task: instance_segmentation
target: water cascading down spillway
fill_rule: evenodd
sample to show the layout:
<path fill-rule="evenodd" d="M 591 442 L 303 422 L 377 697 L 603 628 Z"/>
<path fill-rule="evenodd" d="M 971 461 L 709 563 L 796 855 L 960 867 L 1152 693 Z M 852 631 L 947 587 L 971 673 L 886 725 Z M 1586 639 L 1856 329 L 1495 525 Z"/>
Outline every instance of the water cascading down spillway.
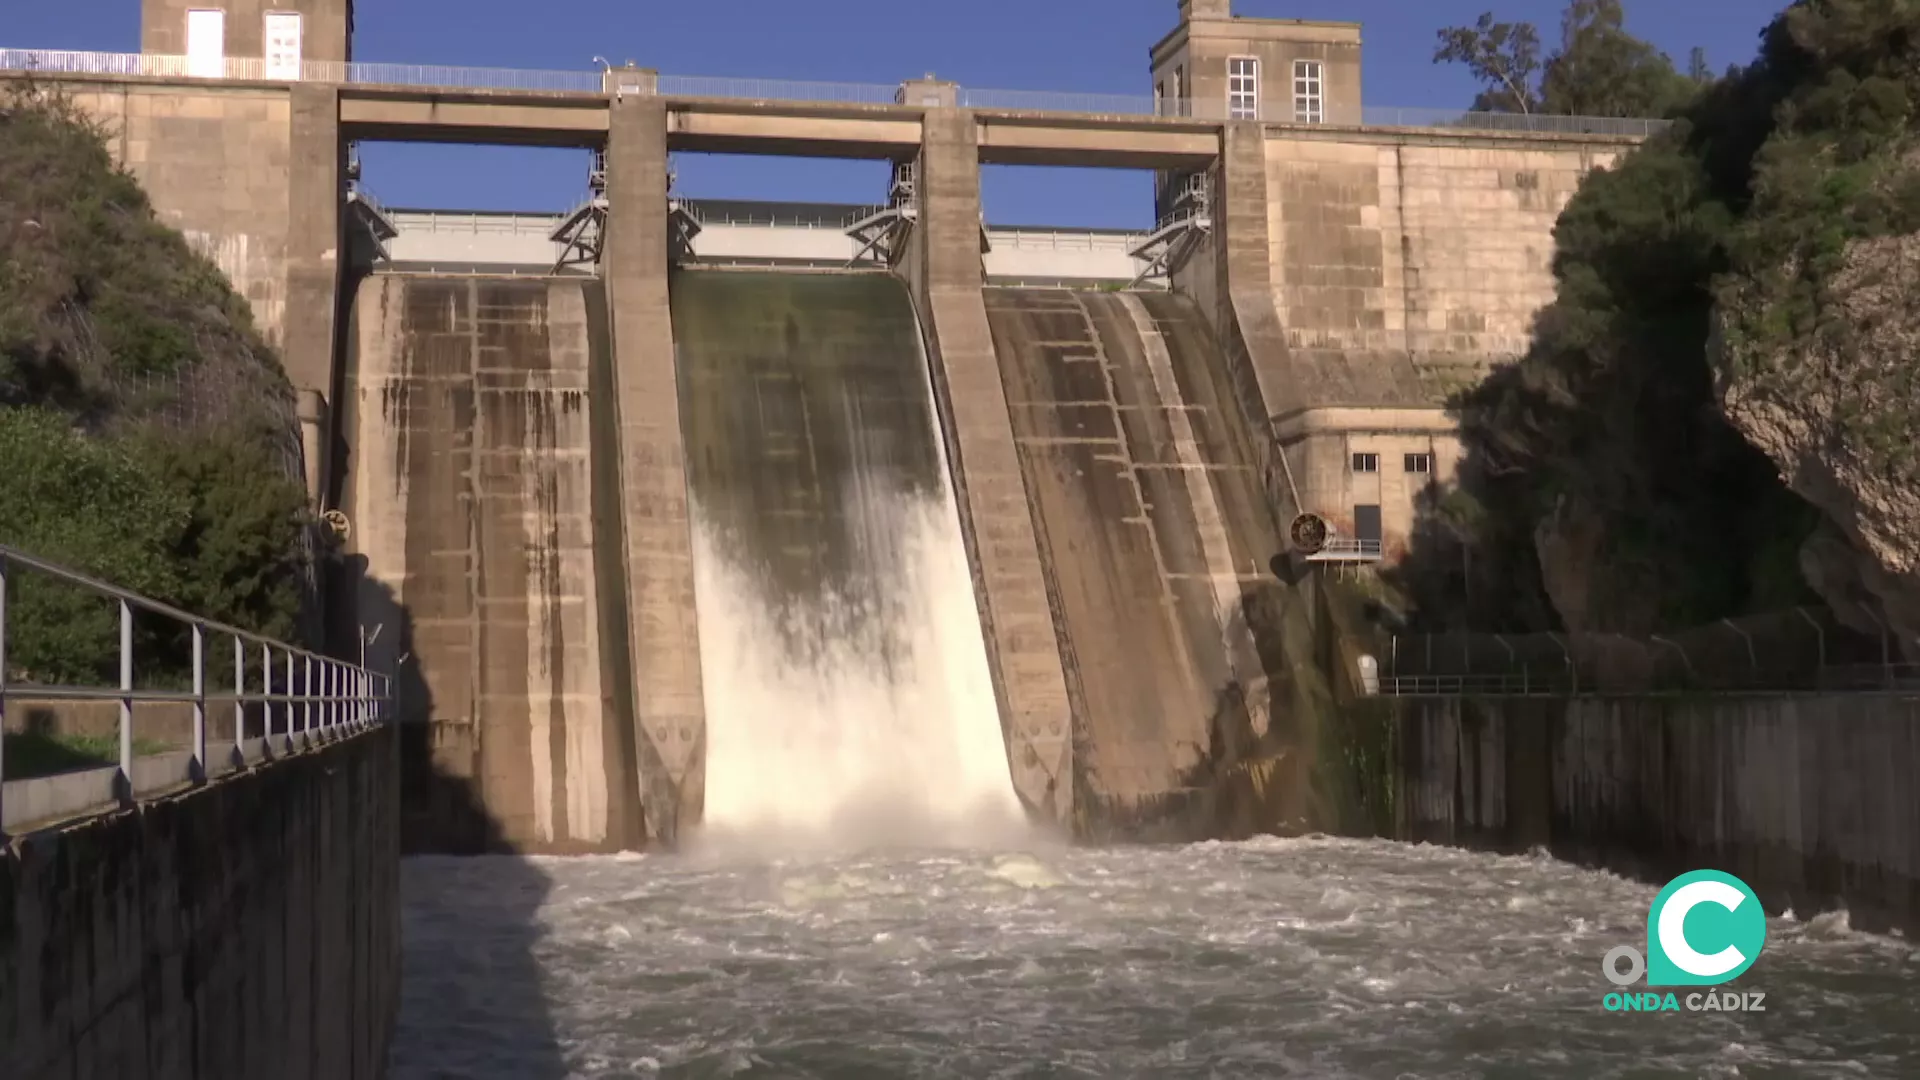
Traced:
<path fill-rule="evenodd" d="M 705 806 L 698 843 L 776 847 L 1006 844 L 1025 834 L 1025 816 L 1013 790 L 968 563 L 916 315 L 902 283 L 880 274 L 791 274 L 710 270 L 679 273 L 672 290 L 708 731 Z"/>

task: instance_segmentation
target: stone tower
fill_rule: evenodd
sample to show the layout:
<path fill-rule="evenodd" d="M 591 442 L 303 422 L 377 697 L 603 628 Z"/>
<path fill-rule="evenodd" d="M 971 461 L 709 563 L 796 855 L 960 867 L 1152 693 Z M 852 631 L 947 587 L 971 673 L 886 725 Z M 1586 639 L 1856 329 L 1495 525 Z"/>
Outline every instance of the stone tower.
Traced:
<path fill-rule="evenodd" d="M 1209 120 L 1236 119 L 1306 123 L 1355 123 L 1359 120 L 1361 99 L 1361 37 L 1359 24 L 1241 17 L 1231 13 L 1231 0 L 1178 0 L 1180 24 L 1150 49 L 1155 94 L 1167 113 Z"/>
<path fill-rule="evenodd" d="M 142 52 L 152 54 L 183 56 L 206 63 L 216 56 L 241 60 L 265 59 L 271 79 L 275 63 L 310 61 L 351 61 L 354 0 L 142 0 Z"/>

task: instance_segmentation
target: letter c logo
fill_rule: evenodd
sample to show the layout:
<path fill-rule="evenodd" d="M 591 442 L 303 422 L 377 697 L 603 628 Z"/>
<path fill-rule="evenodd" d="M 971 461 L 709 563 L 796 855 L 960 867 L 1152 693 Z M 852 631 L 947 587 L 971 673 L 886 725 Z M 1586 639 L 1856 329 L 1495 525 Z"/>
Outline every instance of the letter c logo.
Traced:
<path fill-rule="evenodd" d="M 1692 975 L 1711 978 L 1722 977 L 1747 960 L 1736 946 L 1729 945 L 1710 955 L 1694 950 L 1686 937 L 1684 927 L 1686 916 L 1699 904 L 1710 903 L 1735 912 L 1747 899 L 1747 894 L 1723 881 L 1698 880 L 1683 886 L 1670 895 L 1658 915 L 1657 932 L 1661 949 L 1675 966 Z"/>
<path fill-rule="evenodd" d="M 1648 986 L 1717 985 L 1736 977 L 1753 963 L 1763 947 L 1766 935 L 1766 916 L 1754 891 L 1736 877 L 1715 870 L 1700 870 L 1676 877 L 1661 891 L 1648 914 Z M 1718 947 L 1704 950 L 1695 944 Z"/>

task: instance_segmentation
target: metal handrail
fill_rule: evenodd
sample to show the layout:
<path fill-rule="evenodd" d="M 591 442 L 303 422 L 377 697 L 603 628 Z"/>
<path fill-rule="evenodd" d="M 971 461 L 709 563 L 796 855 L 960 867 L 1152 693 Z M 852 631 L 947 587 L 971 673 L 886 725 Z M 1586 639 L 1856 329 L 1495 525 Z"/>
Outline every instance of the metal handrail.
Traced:
<path fill-rule="evenodd" d="M 1523 672 L 1479 675 L 1443 675 L 1379 676 L 1378 683 L 1380 696 L 1419 696 L 1440 697 L 1463 696 L 1572 696 L 1580 689 L 1565 676 L 1535 675 Z"/>
<path fill-rule="evenodd" d="M 1748 678 L 1677 683 L 1656 679 L 1638 685 L 1629 680 L 1575 679 L 1564 671 L 1534 672 L 1527 670 L 1483 673 L 1379 675 L 1378 695 L 1409 697 L 1490 697 L 1595 695 L 1649 697 L 1707 694 L 1841 693 L 1920 693 L 1920 663 L 1824 665 L 1802 678 L 1769 678 L 1759 675 Z"/>
<path fill-rule="evenodd" d="M 1642 118 L 1588 117 L 1444 109 L 1325 104 L 1314 121 L 1301 118 L 1291 100 L 1261 101 L 1250 117 L 1233 113 L 1224 99 L 1157 99 L 1153 96 L 956 88 L 956 102 L 962 107 L 984 110 L 1184 119 L 1211 124 L 1246 118 L 1269 124 L 1364 127 L 1444 128 L 1478 132 L 1645 137 L 1668 127 L 1671 121 Z M 636 81 L 617 80 L 623 69 L 571 71 L 307 60 L 300 63 L 298 80 L 325 84 L 546 92 L 609 97 L 617 93 L 838 104 L 896 105 L 899 85 L 811 82 L 741 78 L 663 75 Z M 262 58 L 233 57 L 205 59 L 176 55 L 0 48 L 0 70 L 72 74 L 221 79 L 276 82 L 292 81 L 290 69 L 271 69 Z"/>
<path fill-rule="evenodd" d="M 207 707 L 209 699 L 233 702 L 233 750 L 243 761 L 248 743 L 246 708 L 253 703 L 262 706 L 261 740 L 270 756 L 277 736 L 289 754 L 303 741 L 347 735 L 387 721 L 392 691 L 391 676 L 190 612 L 5 545 L 0 545 L 0 735 L 4 735 L 8 700 L 111 701 L 119 704 L 117 775 L 114 782 L 122 803 L 134 799 L 133 706 L 146 703 L 192 703 L 193 711 L 189 774 L 196 783 L 208 778 Z M 28 571 L 117 603 L 119 611 L 119 683 L 115 688 L 15 682 L 8 671 L 9 585 L 20 571 Z M 135 612 L 159 616 L 191 628 L 191 691 L 144 689 L 135 686 Z M 209 694 L 207 642 L 211 634 L 232 639 L 234 683 L 230 693 Z M 4 835 L 5 766 L 4 737 L 0 737 L 0 835 Z M 260 676 L 257 691 L 247 686 L 250 668 Z M 275 728 L 274 706 L 279 705 L 280 729 Z"/>

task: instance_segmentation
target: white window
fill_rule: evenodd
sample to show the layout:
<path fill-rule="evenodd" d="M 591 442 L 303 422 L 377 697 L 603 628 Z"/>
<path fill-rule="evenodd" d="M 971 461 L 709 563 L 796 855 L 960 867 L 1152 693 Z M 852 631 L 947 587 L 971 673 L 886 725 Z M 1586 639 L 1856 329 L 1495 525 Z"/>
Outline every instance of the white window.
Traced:
<path fill-rule="evenodd" d="M 1351 470 L 1355 473 L 1378 473 L 1378 453 L 1364 452 L 1354 452 L 1351 457 Z"/>
<path fill-rule="evenodd" d="M 1228 102 L 1229 119 L 1257 119 L 1259 115 L 1259 59 L 1252 57 L 1234 57 L 1229 59 Z"/>
<path fill-rule="evenodd" d="M 1404 472 L 1418 474 L 1429 474 L 1432 470 L 1432 455 L 1428 453 L 1409 453 L 1404 455 Z"/>
<path fill-rule="evenodd" d="M 188 76 L 198 78 L 221 78 L 225 76 L 225 49 L 224 11 L 197 9 L 187 11 L 186 56 Z"/>
<path fill-rule="evenodd" d="M 1295 60 L 1293 67 L 1293 97 L 1295 122 L 1304 123 L 1324 123 L 1323 69 L 1321 62 L 1313 60 Z"/>
<path fill-rule="evenodd" d="M 299 13 L 274 11 L 265 14 L 264 35 L 264 78 L 271 80 L 296 81 L 302 78 L 302 17 Z"/>

